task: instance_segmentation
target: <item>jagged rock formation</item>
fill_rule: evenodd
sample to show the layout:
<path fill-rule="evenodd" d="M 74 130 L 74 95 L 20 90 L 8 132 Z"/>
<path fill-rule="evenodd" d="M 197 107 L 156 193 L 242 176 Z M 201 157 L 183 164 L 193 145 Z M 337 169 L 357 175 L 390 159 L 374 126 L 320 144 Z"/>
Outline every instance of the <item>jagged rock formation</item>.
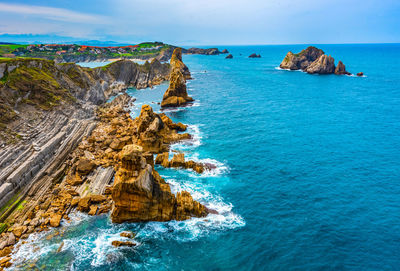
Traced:
<path fill-rule="evenodd" d="M 181 48 L 176 48 L 171 59 L 171 67 L 170 82 L 169 87 L 164 94 L 163 99 L 161 103 L 161 107 L 168 107 L 181 106 L 193 101 L 193 99 L 188 96 L 186 88 L 186 79 L 188 76 L 185 70 L 186 65 L 183 64 L 182 59 L 182 53 Z"/>
<path fill-rule="evenodd" d="M 185 191 L 177 194 L 177 196 L 173 195 L 169 186 L 151 166 L 142 155 L 143 149 L 137 145 L 128 145 L 123 148 L 119 155 L 121 163 L 115 177 L 114 185 L 112 191 L 112 197 L 115 205 L 111 215 L 112 220 L 114 223 L 146 221 L 155 221 L 184 220 L 194 216 L 200 217 L 206 216 L 208 212 L 206 208 L 198 202 L 193 200 L 189 193 Z"/>
<path fill-rule="evenodd" d="M 191 75 L 189 70 L 187 66 L 183 63 L 182 58 L 182 49 L 180 48 L 176 48 L 173 52 L 172 56 L 171 57 L 170 64 L 171 68 L 171 72 L 175 70 L 179 70 L 184 76 L 184 77 L 186 80 L 191 79 Z"/>
<path fill-rule="evenodd" d="M 229 54 L 224 58 L 228 59 L 232 59 L 233 57 L 233 55 L 231 54 Z"/>
<path fill-rule="evenodd" d="M 249 58 L 261 58 L 261 55 L 259 54 L 252 53 L 254 54 L 249 55 Z"/>
<path fill-rule="evenodd" d="M 280 65 L 280 68 L 285 69 L 296 70 L 300 69 L 305 70 L 308 66 L 322 55 L 325 53 L 322 50 L 312 46 L 309 46 L 307 49 L 303 50 L 300 53 L 296 54 L 291 53 L 293 52 L 288 52 L 287 54 Z"/>
<path fill-rule="evenodd" d="M 5 208 L 1 216 L 1 230 L 8 229 L 9 233 L 0 233 L 0 254 L 5 256 L 11 253 L 13 245 L 21 239 L 26 239 L 30 233 L 44 231 L 49 227 L 58 227 L 63 219 L 69 220 L 68 214 L 75 209 L 93 215 L 107 213 L 112 208 L 113 202 L 111 195 L 114 190 L 112 183 L 114 173 L 120 169 L 120 152 L 127 146 L 133 146 L 140 151 L 140 166 L 148 170 L 154 181 L 153 187 L 162 186 L 163 199 L 156 189 L 151 198 L 152 206 L 158 206 L 160 215 L 156 220 L 186 219 L 192 216 L 204 216 L 209 212 L 205 207 L 192 199 L 189 193 L 185 192 L 180 193 L 176 196 L 171 193 L 169 187 L 153 169 L 153 154 L 168 150 L 168 144 L 180 140 L 190 138 L 190 134 L 180 134 L 176 132 L 185 130 L 186 126 L 180 123 L 174 123 L 164 114 L 156 115 L 148 105 L 143 106 L 141 115 L 133 121 L 124 107 L 131 101 L 126 93 L 115 98 L 112 102 L 100 107 L 97 111 L 98 122 L 88 121 L 89 126 L 79 125 L 75 128 L 82 132 L 76 133 L 71 133 L 71 140 L 63 142 L 60 149 L 49 163 L 36 173 L 19 194 L 15 202 Z M 149 209 L 144 208 L 137 211 L 143 215 L 133 218 L 145 220 L 145 214 Z M 122 216 L 115 221 L 125 221 L 127 212 L 123 211 Z M 123 200 L 127 205 L 136 206 L 138 204 Z M 143 177 L 151 177 L 146 173 L 142 172 Z M 14 208 L 21 205 L 23 201 L 23 208 Z M 133 194 L 141 192 L 134 189 Z M 150 215 L 146 219 L 154 219 Z M 126 195 L 131 200 L 132 196 Z M 132 215 L 129 208 L 128 214 Z M 128 221 L 133 217 L 129 216 Z"/>
<path fill-rule="evenodd" d="M 289 51 L 281 63 L 279 68 L 285 69 L 296 70 L 300 69 L 308 73 L 313 74 L 334 74 L 341 75 L 345 74 L 347 75 L 351 74 L 347 72 L 343 63 L 340 60 L 337 67 L 335 66 L 333 57 L 325 55 L 325 54 L 322 50 L 312 46 L 310 46 L 306 49 L 297 54 L 293 54 L 293 53 Z"/>
<path fill-rule="evenodd" d="M 339 61 L 338 64 L 335 69 L 334 73 L 338 75 L 349 75 L 352 73 L 347 72 L 345 66 L 342 62 L 343 61 Z"/>
<path fill-rule="evenodd" d="M 330 56 L 323 54 L 316 60 L 309 65 L 305 70 L 308 73 L 313 74 L 317 73 L 318 74 L 330 74 L 334 73 L 335 69 L 334 59 Z"/>
<path fill-rule="evenodd" d="M 223 49 L 223 51 L 221 51 L 221 54 L 227 54 L 230 52 L 226 49 Z"/>
<path fill-rule="evenodd" d="M 143 105 L 141 111 L 140 116 L 135 119 L 134 124 L 136 126 L 136 130 L 134 133 L 135 139 L 135 143 L 143 147 L 144 150 L 153 153 L 159 153 L 168 150 L 168 146 L 170 143 L 190 138 L 190 134 L 179 134 L 175 131 L 181 131 L 187 127 L 176 124 L 171 124 L 172 122 L 165 114 L 161 117 L 153 112 L 152 108 L 148 105 Z M 167 121 L 164 123 L 163 119 Z"/>
<path fill-rule="evenodd" d="M 185 162 L 185 158 L 183 153 L 175 154 L 174 155 L 170 162 L 169 159 L 169 154 L 168 152 L 164 152 L 157 155 L 155 162 L 155 164 L 157 164 L 161 165 L 166 168 L 170 167 L 175 168 L 182 168 L 191 169 L 198 173 L 202 173 L 206 170 L 209 170 L 216 167 L 210 164 L 200 163 L 190 160 Z"/>

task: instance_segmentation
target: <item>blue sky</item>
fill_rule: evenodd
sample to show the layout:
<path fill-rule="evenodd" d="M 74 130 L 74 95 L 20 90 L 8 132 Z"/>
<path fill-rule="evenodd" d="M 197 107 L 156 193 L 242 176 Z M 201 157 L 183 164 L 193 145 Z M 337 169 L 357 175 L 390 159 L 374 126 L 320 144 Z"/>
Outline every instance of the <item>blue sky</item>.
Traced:
<path fill-rule="evenodd" d="M 234 0 L 116 0 L 112 1 L 98 0 L 50 0 L 27 1 L 22 0 L 4 1 L 0 0 L 0 41 L 38 41 L 43 40 L 56 42 L 78 40 L 111 40 L 126 43 L 133 43 L 156 40 L 179 45 L 243 44 L 356 43 L 381 43 L 400 42 L 400 0 L 394 0 Z"/>

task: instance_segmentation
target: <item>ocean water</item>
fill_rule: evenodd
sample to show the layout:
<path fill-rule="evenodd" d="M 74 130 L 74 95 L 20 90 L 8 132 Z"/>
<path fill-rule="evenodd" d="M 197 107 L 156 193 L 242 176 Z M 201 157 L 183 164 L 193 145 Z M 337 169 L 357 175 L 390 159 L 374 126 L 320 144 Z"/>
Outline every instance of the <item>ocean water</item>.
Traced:
<path fill-rule="evenodd" d="M 400 57 L 400 44 L 387 45 L 319 45 L 337 60 L 342 60 L 350 73 L 364 72 L 365 77 L 325 75 L 311 75 L 301 72 L 276 69 L 288 50 L 299 51 L 306 46 L 248 46 L 226 47 L 235 57 L 229 60 L 223 56 L 183 56 L 195 79 L 188 82 L 188 93 L 196 100 L 193 106 L 165 111 L 173 120 L 189 124 L 189 131 L 195 135 L 192 140 L 175 144 L 172 149 L 180 150 L 192 159 L 214 163 L 216 169 L 201 175 L 185 170 L 156 168 L 171 186 L 173 191 L 188 190 L 194 198 L 211 208 L 218 210 L 220 214 L 181 222 L 159 222 L 112 225 L 107 215 L 92 217 L 77 213 L 72 226 L 65 222 L 60 234 L 47 241 L 46 234 L 32 236 L 16 255 L 14 270 L 27 270 L 31 264 L 43 270 L 400 270 Z M 132 116 L 136 116 L 142 104 L 148 103 L 158 112 L 161 98 L 168 85 L 163 84 L 152 89 L 128 91 L 138 99 L 132 110 Z M 137 247 L 118 249 L 111 247 L 111 240 L 123 239 L 118 234 L 125 229 L 137 232 Z M 260 59 L 247 59 L 252 52 L 263 55 Z M 64 239 L 64 245 L 60 254 L 55 252 Z"/>

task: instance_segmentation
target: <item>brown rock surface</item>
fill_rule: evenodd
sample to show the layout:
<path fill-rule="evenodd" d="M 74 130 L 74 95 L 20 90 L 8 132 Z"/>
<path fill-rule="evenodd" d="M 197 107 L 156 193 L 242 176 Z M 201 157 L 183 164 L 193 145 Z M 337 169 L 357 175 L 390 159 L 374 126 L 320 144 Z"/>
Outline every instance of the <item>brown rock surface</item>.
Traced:
<path fill-rule="evenodd" d="M 112 241 L 112 245 L 116 247 L 127 246 L 127 247 L 131 247 L 136 246 L 135 243 L 128 241 L 120 241 L 114 240 L 116 241 Z"/>
<path fill-rule="evenodd" d="M 295 54 L 291 52 L 288 52 L 287 54 L 280 65 L 280 68 L 285 69 L 296 70 L 301 69 L 303 70 L 307 68 L 310 64 L 316 60 L 322 55 L 325 53 L 322 50 L 312 46 L 309 46 L 307 49 L 303 50 L 299 53 Z"/>
<path fill-rule="evenodd" d="M 172 107 L 181 106 L 193 101 L 193 99 L 188 96 L 186 88 L 186 79 L 188 79 L 188 75 L 185 72 L 185 66 L 182 61 L 182 53 L 181 48 L 176 48 L 173 53 L 171 60 L 171 70 L 169 87 L 164 94 L 163 99 L 161 103 L 161 107 Z"/>
<path fill-rule="evenodd" d="M 58 227 L 60 224 L 62 217 L 62 216 L 63 215 L 55 213 L 57 214 L 52 214 L 50 217 L 50 226 L 53 227 Z"/>
<path fill-rule="evenodd" d="M 120 235 L 122 237 L 131 238 L 131 239 L 135 237 L 135 234 L 133 232 L 129 231 L 123 231 L 125 232 L 121 232 Z"/>
<path fill-rule="evenodd" d="M 335 66 L 333 57 L 329 56 L 325 55 L 322 55 L 305 69 L 306 72 L 312 74 L 330 74 L 334 73 L 335 69 Z"/>
<path fill-rule="evenodd" d="M 120 159 L 120 167 L 116 174 L 112 193 L 112 197 L 114 201 L 114 208 L 111 217 L 114 223 L 146 221 L 155 221 L 182 220 L 187 219 L 193 216 L 203 216 L 207 215 L 207 211 L 205 207 L 199 203 L 194 201 L 185 194 L 176 196 L 172 194 L 169 186 L 149 164 L 147 164 L 141 153 L 140 147 L 135 145 L 128 145 L 123 148 L 119 155 Z"/>
<path fill-rule="evenodd" d="M 170 167 L 179 168 L 193 169 L 195 171 L 200 174 L 204 172 L 204 170 L 209 169 L 211 169 L 210 165 L 205 164 L 196 162 L 191 160 L 185 162 L 185 158 L 183 153 L 174 154 L 173 158 L 169 162 L 169 155 L 168 151 L 157 155 L 155 163 L 161 165 L 166 168 Z"/>
<path fill-rule="evenodd" d="M 345 66 L 342 62 L 343 61 L 339 61 L 338 64 L 335 69 L 334 73 L 338 75 L 351 75 L 351 73 L 347 72 Z"/>

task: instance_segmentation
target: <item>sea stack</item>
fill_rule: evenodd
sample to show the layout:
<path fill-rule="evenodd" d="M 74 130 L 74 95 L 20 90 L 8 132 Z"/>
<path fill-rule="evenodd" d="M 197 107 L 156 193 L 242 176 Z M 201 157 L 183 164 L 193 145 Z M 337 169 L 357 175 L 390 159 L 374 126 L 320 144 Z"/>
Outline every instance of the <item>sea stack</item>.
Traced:
<path fill-rule="evenodd" d="M 223 54 L 228 54 L 230 52 L 226 49 L 225 49 L 220 53 Z"/>
<path fill-rule="evenodd" d="M 347 72 L 345 66 L 342 62 L 343 61 L 339 61 L 334 73 L 338 75 L 351 75 L 351 73 Z"/>
<path fill-rule="evenodd" d="M 187 93 L 186 84 L 186 79 L 190 79 L 190 73 L 185 65 L 182 61 L 182 52 L 181 48 L 176 48 L 173 53 L 171 60 L 171 65 L 170 82 L 169 87 L 164 94 L 163 99 L 161 103 L 161 107 L 174 107 L 186 105 L 188 103 L 193 101 L 193 98 L 189 97 Z"/>
<path fill-rule="evenodd" d="M 185 220 L 194 217 L 202 217 L 207 215 L 208 211 L 203 205 L 198 202 L 193 200 L 192 196 L 186 191 L 178 192 L 176 196 L 172 193 L 170 187 L 153 168 L 142 154 L 143 150 L 140 146 L 132 144 L 124 147 L 119 154 L 120 165 L 115 177 L 114 185 L 112 189 L 112 198 L 114 202 L 114 206 L 111 217 L 113 223 L 132 222 L 153 221 Z"/>

